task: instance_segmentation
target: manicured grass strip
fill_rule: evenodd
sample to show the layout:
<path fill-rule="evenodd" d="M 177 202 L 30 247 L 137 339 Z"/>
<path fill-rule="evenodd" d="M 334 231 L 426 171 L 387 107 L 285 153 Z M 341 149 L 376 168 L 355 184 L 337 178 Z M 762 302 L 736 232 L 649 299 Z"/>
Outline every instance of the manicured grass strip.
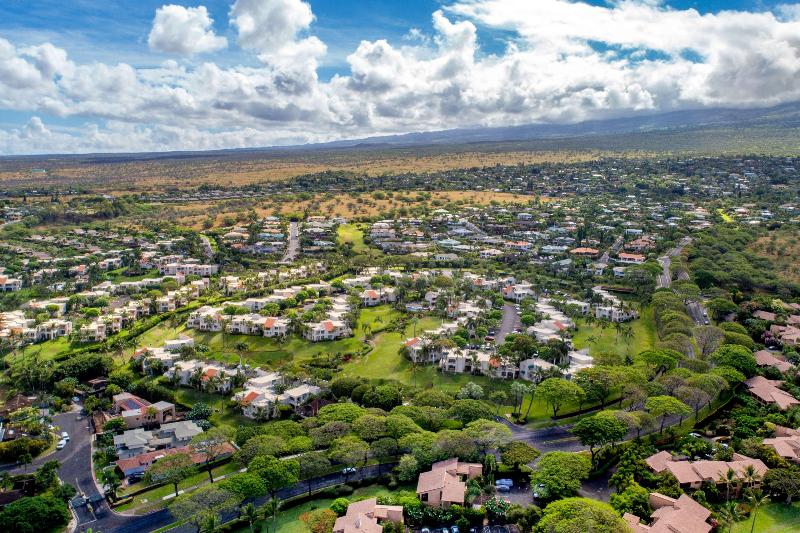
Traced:
<path fill-rule="evenodd" d="M 788 506 L 782 502 L 774 502 L 759 508 L 756 517 L 755 526 L 752 530 L 761 533 L 795 533 L 800 530 L 800 502 L 796 502 Z M 733 527 L 733 533 L 750 533 L 753 524 L 752 517 L 737 523 Z"/>

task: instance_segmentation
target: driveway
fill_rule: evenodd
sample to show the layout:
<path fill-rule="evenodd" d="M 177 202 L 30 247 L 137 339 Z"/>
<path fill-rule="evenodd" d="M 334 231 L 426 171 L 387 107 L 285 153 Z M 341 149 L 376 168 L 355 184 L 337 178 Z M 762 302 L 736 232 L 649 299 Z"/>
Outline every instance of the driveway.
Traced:
<path fill-rule="evenodd" d="M 505 302 L 503 308 L 503 314 L 499 328 L 495 337 L 495 342 L 497 346 L 501 345 L 504 341 L 506 336 L 514 331 L 514 329 L 521 327 L 521 324 L 518 312 L 514 304 Z"/>

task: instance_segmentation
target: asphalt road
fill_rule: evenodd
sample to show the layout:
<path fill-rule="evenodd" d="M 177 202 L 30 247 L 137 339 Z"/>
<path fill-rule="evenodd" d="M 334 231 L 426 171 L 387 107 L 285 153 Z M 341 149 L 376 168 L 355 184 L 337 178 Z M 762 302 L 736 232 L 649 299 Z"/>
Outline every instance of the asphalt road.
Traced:
<path fill-rule="evenodd" d="M 296 259 L 299 253 L 298 222 L 292 220 L 289 227 L 289 238 L 287 248 L 284 256 L 282 260 L 283 263 L 291 263 Z"/>
<path fill-rule="evenodd" d="M 692 319 L 697 325 L 703 325 L 709 322 L 709 320 L 707 316 L 707 312 L 703 306 L 700 302 L 690 302 L 687 306 L 687 311 L 689 315 Z"/>
<path fill-rule="evenodd" d="M 0 467 L 0 471 L 7 471 L 13 474 L 29 473 L 34 471 L 37 467 L 50 460 L 57 460 L 62 464 L 58 475 L 63 481 L 71 484 L 82 490 L 88 490 L 94 488 L 91 473 L 87 468 L 90 463 L 91 431 L 87 429 L 88 420 L 84 417 L 79 421 L 77 411 L 52 416 L 53 424 L 59 428 L 59 432 L 66 431 L 71 437 L 64 449 L 56 451 L 46 456 L 37 457 L 31 464 L 24 467 L 13 465 L 7 465 Z"/>
<path fill-rule="evenodd" d="M 499 347 L 504 341 L 506 336 L 511 333 L 517 328 L 521 328 L 521 324 L 519 315 L 514 304 L 506 302 L 503 307 L 503 315 L 497 332 L 495 336 L 495 344 Z"/>
<path fill-rule="evenodd" d="M 31 465 L 24 467 L 9 465 L 0 468 L 3 471 L 8 471 L 13 474 L 31 473 L 37 468 L 48 461 L 57 460 L 61 464 L 58 474 L 62 482 L 70 484 L 76 488 L 79 494 L 86 496 L 96 496 L 100 493 L 93 479 L 91 465 L 91 443 L 92 433 L 88 426 L 89 420 L 85 417 L 80 416 L 78 410 L 52 416 L 53 424 L 58 427 L 58 433 L 65 431 L 70 435 L 70 440 L 62 450 L 57 450 L 49 455 L 36 458 Z M 85 506 L 75 509 L 79 524 L 92 528 L 95 517 Z"/>
<path fill-rule="evenodd" d="M 610 260 L 610 254 L 615 254 L 619 251 L 622 246 L 624 242 L 624 236 L 619 236 L 611 246 L 607 252 L 606 250 L 598 261 L 598 262 L 607 265 Z"/>
<path fill-rule="evenodd" d="M 208 237 L 204 234 L 200 234 L 200 237 L 203 243 L 204 252 L 206 257 L 210 259 L 214 256 L 213 248 Z"/>
<path fill-rule="evenodd" d="M 662 272 L 657 279 L 657 288 L 667 288 L 671 286 L 672 279 L 671 276 L 671 258 L 678 256 L 682 253 L 683 248 L 691 242 L 691 237 L 685 236 L 687 237 L 682 238 L 678 245 L 670 250 L 666 255 L 658 258 L 658 262 L 662 265 Z"/>
<path fill-rule="evenodd" d="M 511 423 L 504 419 L 503 422 L 510 428 L 514 440 L 526 442 L 544 453 L 554 451 L 561 451 L 574 452 L 588 449 L 589 448 L 581 444 L 578 439 L 570 432 L 572 425 L 561 425 L 547 428 L 531 429 Z"/>
<path fill-rule="evenodd" d="M 139 516 L 117 514 L 109 510 L 105 502 L 97 514 L 97 520 L 91 523 L 86 523 L 78 527 L 75 531 L 84 532 L 88 528 L 105 533 L 143 533 L 164 527 L 176 521 L 167 510 L 160 510 L 147 515 Z M 397 463 L 388 463 L 383 465 L 372 465 L 360 468 L 355 474 L 345 476 L 339 472 L 314 479 L 311 484 L 312 491 L 357 480 L 376 478 L 392 469 Z M 303 481 L 281 490 L 276 493 L 276 497 L 281 500 L 305 494 L 309 491 L 309 482 Z M 197 528 L 192 525 L 188 524 L 169 530 L 178 533 L 195 533 Z M 222 521 L 226 522 L 237 517 L 237 512 L 230 512 L 222 515 Z M 268 496 L 254 500 L 255 505 L 260 506 L 267 502 Z"/>

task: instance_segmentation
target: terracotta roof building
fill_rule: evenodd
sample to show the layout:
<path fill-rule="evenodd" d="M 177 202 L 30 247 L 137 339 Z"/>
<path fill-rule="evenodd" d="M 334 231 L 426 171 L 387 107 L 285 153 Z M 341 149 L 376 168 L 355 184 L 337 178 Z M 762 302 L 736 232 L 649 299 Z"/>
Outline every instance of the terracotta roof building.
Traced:
<path fill-rule="evenodd" d="M 661 451 L 649 457 L 644 461 L 656 473 L 667 471 L 674 475 L 682 487 L 694 489 L 700 488 L 703 482 L 720 483 L 722 477 L 727 473 L 728 469 L 732 469 L 739 479 L 743 479 L 746 468 L 752 465 L 761 479 L 769 468 L 759 459 L 754 459 L 738 454 L 734 454 L 732 461 L 723 461 L 705 460 L 697 461 L 675 460 L 669 452 Z"/>
<path fill-rule="evenodd" d="M 777 368 L 780 372 L 784 373 L 794 368 L 794 365 L 784 360 L 777 357 L 767 350 L 760 350 L 754 354 L 756 361 L 759 366 L 769 366 Z"/>
<path fill-rule="evenodd" d="M 777 405 L 778 409 L 785 410 L 795 405 L 800 405 L 800 401 L 787 392 L 778 387 L 783 382 L 779 380 L 770 380 L 761 376 L 755 376 L 745 381 L 745 384 L 751 394 L 764 403 Z"/>
<path fill-rule="evenodd" d="M 465 481 L 482 475 L 482 465 L 474 463 L 463 463 L 453 458 L 433 464 L 430 471 L 420 474 L 418 481 L 417 492 L 422 502 L 432 506 L 441 507 L 448 507 L 453 504 L 463 505 L 465 499 L 466 485 Z"/>
<path fill-rule="evenodd" d="M 709 533 L 713 528 L 707 521 L 711 513 L 710 511 L 685 494 L 681 495 L 677 500 L 658 493 L 651 493 L 649 499 L 651 505 L 655 510 L 651 515 L 652 521 L 650 525 L 642 524 L 639 517 L 626 512 L 623 517 L 634 533 Z"/>
<path fill-rule="evenodd" d="M 597 249 L 585 247 L 578 247 L 570 250 L 570 254 L 582 257 L 597 257 L 601 253 Z"/>
<path fill-rule="evenodd" d="M 775 436 L 772 438 L 766 438 L 763 442 L 764 445 L 773 448 L 778 455 L 788 461 L 800 464 L 800 430 L 777 426 L 775 430 Z"/>
<path fill-rule="evenodd" d="M 191 460 L 196 465 L 200 465 L 204 463 L 206 459 L 205 454 L 196 452 L 191 446 L 183 446 L 183 447 L 159 450 L 149 452 L 132 457 L 120 459 L 115 462 L 118 469 L 122 472 L 125 477 L 135 474 L 142 474 L 156 461 L 161 458 L 170 455 L 178 453 L 187 453 L 191 454 Z M 220 458 L 228 457 L 233 454 L 236 450 L 233 445 L 229 443 L 225 443 L 221 448 L 222 452 Z"/>
<path fill-rule="evenodd" d="M 378 504 L 376 497 L 351 503 L 348 507 L 345 515 L 337 519 L 333 528 L 333 533 L 381 533 L 383 529 L 380 523 L 385 521 L 389 521 L 399 523 L 403 523 L 403 506 L 398 506 L 382 505 Z"/>

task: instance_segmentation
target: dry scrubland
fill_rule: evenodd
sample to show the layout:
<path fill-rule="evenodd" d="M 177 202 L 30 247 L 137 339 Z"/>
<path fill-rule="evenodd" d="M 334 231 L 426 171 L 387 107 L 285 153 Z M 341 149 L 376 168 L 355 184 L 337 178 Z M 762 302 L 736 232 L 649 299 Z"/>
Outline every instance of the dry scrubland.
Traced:
<path fill-rule="evenodd" d="M 800 283 L 800 263 L 796 259 L 800 254 L 800 230 L 790 228 L 772 232 L 760 238 L 751 246 L 751 250 L 759 255 L 770 259 L 775 266 L 775 271 L 777 275 L 791 282 Z"/>
<path fill-rule="evenodd" d="M 503 204 L 514 203 L 527 203 L 534 199 L 529 195 L 483 191 L 433 191 L 422 196 L 417 192 L 411 191 L 406 193 L 394 193 L 384 198 L 375 198 L 372 193 L 316 195 L 313 199 L 288 201 L 267 199 L 254 202 L 238 201 L 227 203 L 216 203 L 196 202 L 178 206 L 172 205 L 168 207 L 173 210 L 172 217 L 182 225 L 199 230 L 204 229 L 203 224 L 210 217 L 214 217 L 214 227 L 226 226 L 225 218 L 240 218 L 246 213 L 242 208 L 254 210 L 259 216 L 268 216 L 279 212 L 283 214 L 308 212 L 328 216 L 341 216 L 348 218 L 379 215 L 394 209 L 421 207 L 431 209 L 451 203 L 462 205 L 486 205 L 492 202 Z M 551 201 L 547 197 L 539 201 Z"/>
<path fill-rule="evenodd" d="M 107 159 L 89 156 L 45 159 L 0 159 L 0 187 L 38 187 L 78 185 L 102 188 L 104 192 L 121 193 L 145 191 L 161 192 L 167 187 L 182 188 L 208 184 L 233 186 L 285 179 L 300 175 L 328 170 L 343 170 L 374 175 L 387 173 L 420 172 L 521 163 L 570 162 L 590 160 L 610 154 L 593 150 L 559 151 L 505 151 L 500 147 L 466 150 L 448 147 L 444 148 L 389 150 L 327 150 L 284 153 L 233 153 L 217 157 L 201 153 L 193 155 L 131 160 L 125 161 L 119 156 Z M 46 169 L 47 173 L 35 172 L 31 169 Z M 642 155 L 631 151 L 631 157 Z"/>

